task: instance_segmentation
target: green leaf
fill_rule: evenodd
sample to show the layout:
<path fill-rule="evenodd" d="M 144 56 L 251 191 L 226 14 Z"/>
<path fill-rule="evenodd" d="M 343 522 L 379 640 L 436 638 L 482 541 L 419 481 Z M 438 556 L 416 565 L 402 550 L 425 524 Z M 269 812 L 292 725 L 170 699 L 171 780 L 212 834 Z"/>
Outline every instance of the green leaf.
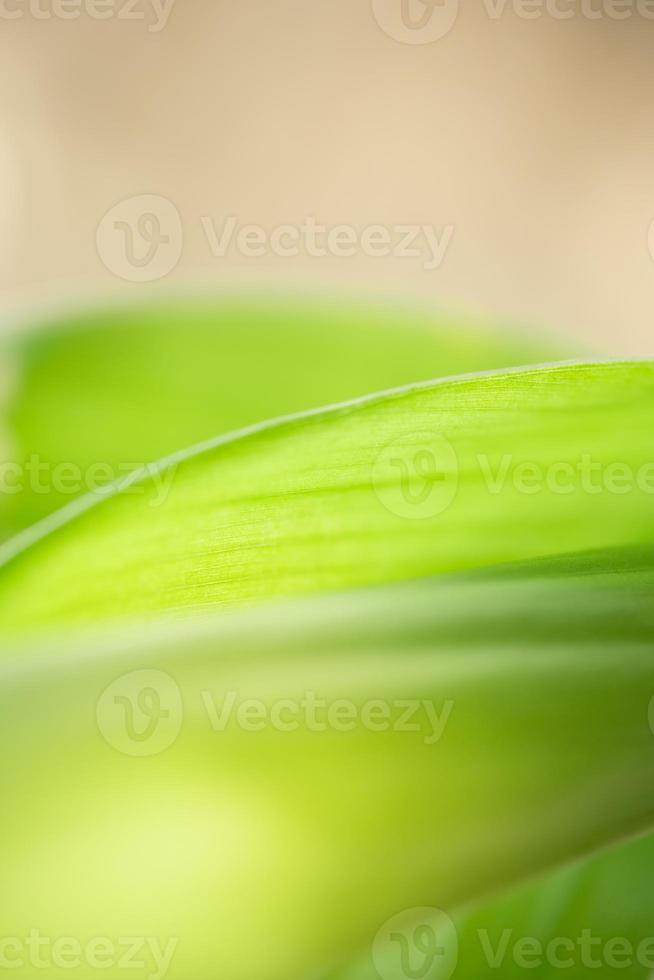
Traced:
<path fill-rule="evenodd" d="M 563 975 L 600 980 L 622 977 L 628 980 L 647 980 L 654 969 L 654 904 L 650 882 L 654 865 L 654 835 L 649 835 L 620 844 L 588 859 L 582 860 L 519 888 L 491 902 L 450 914 L 455 927 L 448 939 L 457 952 L 454 980 L 488 980 L 497 977 L 519 980 L 527 972 L 541 980 L 555 980 Z M 380 962 L 371 947 L 352 965 L 329 974 L 329 980 L 381 980 L 407 980 L 398 965 L 397 943 Z M 431 963 L 416 945 L 416 930 L 431 919 L 424 912 L 410 919 L 405 935 L 415 966 Z M 438 962 L 432 962 L 432 974 L 439 977 Z"/>
<path fill-rule="evenodd" d="M 525 975 L 526 963 L 538 963 L 532 974 L 553 980 L 565 971 L 576 978 L 624 978 L 640 980 L 651 977 L 654 966 L 654 905 L 651 892 L 651 878 L 654 865 L 654 835 L 619 846 L 589 861 L 574 864 L 541 883 L 524 888 L 492 906 L 464 917 L 459 931 L 460 953 L 457 977 L 482 980 L 498 975 L 496 958 L 489 960 L 488 952 L 492 947 L 496 957 L 508 930 L 512 930 L 501 965 L 502 977 L 517 980 Z M 524 941 L 535 936 L 537 945 Z M 535 951 L 526 956 L 528 947 Z"/>
<path fill-rule="evenodd" d="M 654 422 L 654 366 L 652 362 L 559 365 L 467 377 L 403 388 L 350 403 L 257 426 L 171 458 L 103 499 L 92 495 L 0 550 L 0 617 L 6 631 L 96 623 L 166 611 L 176 615 L 227 605 L 392 581 L 577 550 L 651 540 L 654 524 L 651 434 Z"/>
<path fill-rule="evenodd" d="M 87 490 L 177 450 L 243 426 L 424 378 L 482 369 L 507 367 L 552 355 L 553 346 L 476 329 L 471 324 L 447 316 L 376 307 L 368 302 L 272 302 L 269 298 L 198 303 L 181 302 L 89 312 L 17 334 L 0 349 L 0 460 L 13 465 L 10 471 L 0 470 L 1 483 L 12 491 L 0 493 L 0 538 L 25 528 Z"/>
<path fill-rule="evenodd" d="M 484 958 L 479 931 L 496 947 L 505 928 L 543 942 L 593 929 L 605 939 L 647 940 L 652 837 L 625 846 L 621 840 L 654 828 L 654 781 L 649 704 L 654 689 L 651 434 L 653 366 L 645 363 L 555 366 L 423 385 L 260 426 L 184 453 L 106 497 L 86 499 L 2 549 L 0 606 L 5 638 L 0 677 L 0 774 L 12 797 L 3 822 L 0 936 L 26 936 L 35 926 L 51 937 L 144 936 L 178 940 L 168 978 L 226 975 L 231 980 L 406 979 L 372 942 L 386 922 L 420 905 L 445 908 L 459 926 L 457 979 L 500 975 Z M 124 459 L 124 445 L 164 453 L 197 437 L 362 390 L 361 338 L 350 390 L 332 391 L 326 368 L 344 378 L 337 356 L 321 351 L 319 372 L 298 382 L 295 339 L 268 353 L 267 365 L 239 408 L 235 395 L 252 354 L 245 342 L 224 372 L 225 410 L 209 396 L 215 357 L 190 391 L 191 364 L 176 388 L 169 358 L 152 356 L 163 335 L 155 313 L 151 334 L 136 341 L 148 386 L 138 395 L 135 371 L 124 400 L 111 388 L 140 362 L 109 322 L 95 334 L 64 330 L 24 371 L 11 422 L 24 447 L 39 445 L 51 461 Z M 309 696 L 357 709 L 354 730 L 315 730 L 304 715 L 296 729 L 212 730 L 205 695 L 219 708 L 230 692 L 264 706 L 301 705 Z M 441 578 L 282 604 L 228 616 L 186 617 L 223 606 L 431 575 Z M 373 730 L 361 722 L 371 700 L 395 708 L 400 700 L 424 705 L 419 731 Z M 181 731 L 151 756 L 137 726 L 180 719 Z M 396 334 L 383 349 L 371 388 L 407 378 L 391 376 L 400 347 Z M 151 629 L 75 637 L 68 628 L 81 624 L 100 631 L 151 614 Z M 614 969 L 575 963 L 574 976 L 613 976 Z M 523 975 L 511 948 L 499 970 L 503 977 Z M 181 338 L 172 325 L 163 349 L 183 359 Z M 22 497 L 23 520 L 52 505 Z M 417 371 L 429 344 L 410 346 Z M 128 701 L 135 709 L 136 738 L 128 735 Z M 561 975 L 543 966 L 531 972 L 540 978 Z M 641 965 L 618 972 L 643 980 Z M 48 639 L 24 639 L 32 629 L 47 631 Z M 567 557 L 562 551 L 608 547 Z M 42 975 L 29 965 L 16 976 Z M 115 963 L 104 976 L 123 976 Z M 139 975 L 155 975 L 153 961 Z"/>
<path fill-rule="evenodd" d="M 648 712 L 654 681 L 654 566 L 650 547 L 590 554 L 284 604 L 145 631 L 6 649 L 0 667 L 0 743 L 13 748 L 0 756 L 0 779 L 12 789 L 0 843 L 2 936 L 23 937 L 35 926 L 49 937 L 154 937 L 163 947 L 172 936 L 179 939 L 168 980 L 221 976 L 236 980 L 304 980 L 345 963 L 371 944 L 382 924 L 404 910 L 424 906 L 453 910 L 654 826 L 654 754 Z M 235 701 L 223 729 L 213 730 L 208 704 L 218 713 L 234 694 Z M 240 713 L 251 698 L 264 709 L 262 714 Z M 316 723 L 305 703 L 325 702 Z M 357 712 L 353 729 L 344 714 L 343 701 Z M 387 714 L 371 716 L 371 702 L 386 704 Z M 405 705 L 419 706 L 406 730 Z"/>

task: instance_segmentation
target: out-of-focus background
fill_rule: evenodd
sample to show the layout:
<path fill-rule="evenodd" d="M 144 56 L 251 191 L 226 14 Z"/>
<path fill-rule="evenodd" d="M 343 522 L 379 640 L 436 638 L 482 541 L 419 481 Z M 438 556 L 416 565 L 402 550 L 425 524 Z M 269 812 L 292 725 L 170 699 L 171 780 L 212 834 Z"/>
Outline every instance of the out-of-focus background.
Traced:
<path fill-rule="evenodd" d="M 410 298 L 534 330 L 548 330 L 602 353 L 653 354 L 654 265 L 647 242 L 654 211 L 654 129 L 652 122 L 654 7 L 645 0 L 562 0 L 555 3 L 443 0 L 432 9 L 420 0 L 55 0 L 2 0 L 0 18 L 0 284 L 5 315 L 103 295 L 143 296 L 177 287 L 207 290 L 270 284 L 287 292 L 323 289 Z M 236 231 L 252 224 L 268 235 L 284 225 L 301 239 L 296 254 L 286 255 L 293 236 L 262 244 L 259 230 L 241 247 L 233 237 L 221 256 L 213 254 L 230 215 Z M 438 243 L 438 255 L 401 256 L 398 228 L 429 225 Z M 319 225 L 353 228 L 323 255 L 307 255 L 305 226 L 312 219 Z M 381 255 L 384 235 L 362 247 L 360 236 L 376 225 L 389 230 L 392 254 Z M 147 261 L 160 245 L 163 250 L 151 269 Z M 131 245 L 134 264 L 124 266 Z"/>

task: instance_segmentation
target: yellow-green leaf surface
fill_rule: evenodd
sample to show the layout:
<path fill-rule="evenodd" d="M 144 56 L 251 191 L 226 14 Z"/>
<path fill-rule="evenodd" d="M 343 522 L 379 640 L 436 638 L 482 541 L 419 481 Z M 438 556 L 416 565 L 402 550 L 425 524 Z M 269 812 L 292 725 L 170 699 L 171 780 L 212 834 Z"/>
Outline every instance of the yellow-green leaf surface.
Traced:
<path fill-rule="evenodd" d="M 409 382 L 467 371 L 507 367 L 567 353 L 562 347 L 476 327 L 460 318 L 376 305 L 367 300 L 346 303 L 275 299 L 269 297 L 182 301 L 80 312 L 4 338 L 0 353 L 0 539 L 18 531 L 91 489 L 170 453 L 234 429 L 285 414 L 313 408 Z"/>
<path fill-rule="evenodd" d="M 489 907 L 462 917 L 459 932 L 460 952 L 456 975 L 462 980 L 487 980 L 501 972 L 502 977 L 517 980 L 528 972 L 542 979 L 552 980 L 565 974 L 586 980 L 592 977 L 601 979 L 622 977 L 631 980 L 648 980 L 654 969 L 654 902 L 652 898 L 651 877 L 654 864 L 654 837 L 650 835 L 622 845 L 589 861 L 576 863 L 541 883 L 524 888 Z"/>
<path fill-rule="evenodd" d="M 489 895 L 654 826 L 654 752 L 649 707 L 654 684 L 654 573 L 650 547 L 577 556 L 289 603 L 133 634 L 5 649 L 0 666 L 0 744 L 12 747 L 0 756 L 1 783 L 11 789 L 2 823 L 0 917 L 3 936 L 76 937 L 85 945 L 99 935 L 118 948 L 121 937 L 149 937 L 163 949 L 176 940 L 168 979 L 297 980 L 330 975 L 373 946 L 376 934 L 407 909 L 434 906 L 454 914 Z M 383 980 L 403 980 L 403 973 L 386 973 L 382 950 L 375 962 Z M 133 977 L 158 976 L 151 956 Z M 28 962 L 14 976 L 32 978 L 42 973 Z M 113 961 L 103 975 L 113 980 L 124 973 Z M 71 970 L 51 968 L 58 980 Z"/>
<path fill-rule="evenodd" d="M 654 369 L 649 362 L 548 366 L 423 384 L 252 427 L 179 454 L 102 497 L 88 497 L 3 547 L 1 560 L 0 771 L 12 794 L 3 825 L 0 937 L 14 937 L 26 959 L 13 976 L 44 975 L 27 954 L 29 933 L 72 938 L 84 952 L 103 937 L 116 955 L 102 970 L 107 979 L 125 975 L 117 957 L 123 937 L 141 937 L 143 962 L 130 975 L 189 980 L 226 976 L 230 980 L 404 980 L 425 965 L 412 943 L 423 907 L 444 909 L 455 930 L 456 958 L 435 959 L 423 980 L 522 977 L 514 945 L 532 937 L 544 945 L 594 929 L 604 943 L 623 935 L 635 946 L 648 938 L 650 838 L 621 843 L 654 827 L 652 541 Z M 206 365 L 183 343 L 175 310 L 84 324 L 16 341 L 20 370 L 8 414 L 17 460 L 34 451 L 52 463 L 140 462 L 223 430 L 409 379 L 514 361 L 452 329 L 446 341 L 409 328 L 404 362 L 397 320 L 380 332 L 380 313 L 349 339 L 348 320 L 324 311 L 316 334 L 302 339 L 304 316 L 221 308 L 217 321 L 204 310 L 189 317 L 190 336 L 207 338 Z M 615 965 L 574 960 L 571 976 L 646 978 L 643 962 Z M 28 493 L 14 498 L 15 528 L 52 509 L 54 497 Z M 215 617 L 212 610 L 320 591 L 335 594 Z M 549 980 L 562 972 L 548 960 L 529 971 Z M 488 948 L 500 949 L 510 930 L 500 967 L 488 963 Z M 403 928 L 412 972 L 398 958 Z M 47 974 L 67 977 L 71 965 L 57 961 Z M 361 589 L 437 573 L 438 579 Z M 365 363 L 373 335 L 385 341 Z M 426 370 L 435 350 L 450 356 Z M 95 629 L 76 639 L 70 627 Z"/>
<path fill-rule="evenodd" d="M 462 910 L 406 909 L 401 918 L 401 930 L 394 933 L 395 939 L 380 952 L 374 940 L 354 964 L 329 974 L 329 980 L 404 980 L 403 961 L 410 964 L 410 972 L 423 972 L 426 979 L 443 980 L 451 974 L 454 980 L 491 980 L 494 976 L 518 980 L 528 974 L 542 980 L 566 976 L 602 980 L 649 980 L 654 968 L 654 901 L 650 882 L 654 865 L 654 835 L 645 835 L 584 859 L 488 902 Z"/>
<path fill-rule="evenodd" d="M 101 623 L 165 611 L 178 614 L 232 604 L 379 583 L 576 550 L 651 540 L 654 524 L 654 470 L 651 434 L 654 422 L 654 364 L 647 362 L 574 364 L 464 377 L 400 389 L 346 404 L 257 426 L 172 458 L 104 499 L 90 496 L 0 551 L 0 622 L 6 631 Z"/>

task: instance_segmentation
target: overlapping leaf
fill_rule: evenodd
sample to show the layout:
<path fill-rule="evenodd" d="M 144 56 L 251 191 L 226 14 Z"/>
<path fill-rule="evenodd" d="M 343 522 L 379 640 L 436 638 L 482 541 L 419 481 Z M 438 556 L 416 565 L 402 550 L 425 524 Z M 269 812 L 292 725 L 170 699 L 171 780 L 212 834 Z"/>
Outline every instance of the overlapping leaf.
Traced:
<path fill-rule="evenodd" d="M 654 823 L 654 756 L 648 709 L 654 682 L 652 651 L 654 569 L 647 549 L 605 553 L 285 604 L 138 635 L 122 634 L 99 641 L 6 652 L 1 671 L 0 741 L 13 749 L 1 758 L 3 785 L 11 784 L 11 805 L 5 816 L 1 912 L 4 934 L 21 937 L 35 924 L 49 936 L 146 936 L 179 939 L 168 978 L 228 976 L 234 980 L 300 980 L 343 965 L 371 943 L 385 922 L 404 910 L 429 905 L 454 912 L 516 882 L 651 828 Z M 137 738 L 151 720 L 147 710 L 134 716 L 135 733 L 126 734 L 123 698 L 144 688 L 143 670 L 164 711 L 162 744 Z M 518 932 L 532 923 L 507 913 L 504 921 Z M 242 706 L 253 700 L 264 707 L 264 716 Z M 401 721 L 408 703 L 415 708 L 408 727 Z M 357 710 L 356 723 L 344 713 L 343 702 Z M 306 702 L 323 705 L 313 717 Z M 380 722 L 379 704 L 390 710 Z"/>
<path fill-rule="evenodd" d="M 0 614 L 4 650 L 0 668 L 0 770 L 11 792 L 1 853 L 1 934 L 122 938 L 139 934 L 175 948 L 165 975 L 175 978 L 407 980 L 393 944 L 378 945 L 386 923 L 425 905 L 451 914 L 458 933 L 457 979 L 523 975 L 514 944 L 531 935 L 543 945 L 593 930 L 605 941 L 646 942 L 651 838 L 621 843 L 654 828 L 654 761 L 649 704 L 654 688 L 652 591 L 654 365 L 637 363 L 548 366 L 419 385 L 258 426 L 180 454 L 104 495 L 87 497 L 4 547 L 0 572 Z M 194 354 L 179 330 L 160 331 L 161 313 L 90 332 L 71 330 L 20 343 L 21 382 L 9 402 L 15 460 L 32 451 L 53 462 L 141 461 L 221 430 L 431 373 L 511 363 L 508 349 L 465 351 L 465 342 L 408 331 L 404 352 L 396 330 L 348 333 L 348 320 L 326 316 L 307 340 L 302 317 L 255 317 L 237 307 L 221 312 L 222 336 L 204 310 L 189 318 Z M 643 962 L 617 966 L 574 960 L 574 976 L 645 978 Z M 52 508 L 52 497 L 17 494 L 11 518 L 18 527 Z M 217 617 L 217 610 L 316 593 L 329 594 Z M 253 698 L 265 720 L 260 728 L 238 710 Z M 561 972 L 548 956 L 531 973 L 549 980 Z M 425 980 L 443 980 L 453 961 L 434 962 Z M 197 368 L 198 339 L 214 352 Z M 152 957 L 134 977 L 158 975 Z M 15 976 L 41 975 L 29 962 Z M 161 721 L 164 743 L 148 742 Z M 103 975 L 124 975 L 114 962 Z"/>
<path fill-rule="evenodd" d="M 80 493 L 185 447 L 247 425 L 429 377 L 529 363 L 562 351 L 514 336 L 481 330 L 455 317 L 381 308 L 367 301 L 345 303 L 233 298 L 215 302 L 181 302 L 81 312 L 4 339 L 0 352 L 0 540 L 55 511 Z"/>
<path fill-rule="evenodd" d="M 461 378 L 400 389 L 344 405 L 259 426 L 175 457 L 104 499 L 90 497 L 57 515 L 54 522 L 9 544 L 0 553 L 0 620 L 5 630 L 88 624 L 164 611 L 186 612 L 237 603 L 386 582 L 575 550 L 651 540 L 654 524 L 651 433 L 654 422 L 654 364 L 638 362 L 556 366 Z"/>

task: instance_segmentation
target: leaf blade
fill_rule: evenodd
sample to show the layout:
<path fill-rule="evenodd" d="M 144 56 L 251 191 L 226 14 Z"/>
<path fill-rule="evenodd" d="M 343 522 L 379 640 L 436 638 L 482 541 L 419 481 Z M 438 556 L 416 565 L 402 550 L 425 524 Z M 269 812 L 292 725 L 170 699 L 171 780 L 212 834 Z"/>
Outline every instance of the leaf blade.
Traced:
<path fill-rule="evenodd" d="M 166 611 L 190 611 L 221 605 L 384 582 L 574 550 L 647 540 L 654 531 L 652 488 L 640 482 L 641 474 L 652 468 L 649 436 L 654 418 L 654 365 L 649 362 L 557 366 L 460 378 L 402 389 L 259 427 L 168 461 L 152 477 L 113 494 L 23 549 L 11 545 L 0 550 L 0 616 L 7 630 Z M 428 504 L 436 513 L 413 512 L 396 458 L 411 466 L 418 453 L 431 452 L 438 469 L 444 437 L 455 456 L 445 456 L 446 495 L 456 481 L 454 497 L 443 510 L 440 486 L 427 477 Z M 548 479 L 561 465 L 575 472 L 585 457 L 604 474 L 605 484 L 592 493 L 576 478 L 570 494 Z M 546 476 L 538 494 L 526 493 L 516 481 L 516 467 L 535 462 Z M 631 484 L 627 497 L 605 483 L 617 465 L 630 468 Z M 488 469 L 498 472 L 507 457 L 514 468 L 514 478 L 495 491 Z M 165 477 L 173 481 L 161 506 L 152 507 Z M 412 470 L 420 491 L 426 481 Z"/>
<path fill-rule="evenodd" d="M 451 909 L 650 827 L 654 819 L 654 762 L 647 701 L 653 688 L 654 572 L 650 552 L 571 556 L 561 573 L 551 563 L 331 596 L 144 632 L 76 641 L 61 636 L 59 647 L 6 652 L 0 667 L 0 743 L 13 745 L 13 757 L 3 753 L 0 772 L 12 775 L 13 795 L 4 838 L 2 920 L 10 936 L 36 921 L 51 934 L 107 934 L 130 935 L 141 922 L 149 935 L 181 937 L 173 976 L 202 975 L 208 964 L 235 979 L 294 980 L 355 954 L 398 909 L 428 904 Z M 237 721 L 216 732 L 210 725 L 202 692 L 215 694 L 217 708 L 230 690 L 272 708 L 281 699 L 297 704 L 309 689 L 326 702 L 412 699 L 455 703 L 440 740 L 425 745 L 426 730 L 314 730 L 303 715 L 296 730 L 249 730 Z M 183 695 L 184 725 L 175 743 L 160 755 L 135 760 L 101 738 L 94 715 L 108 685 L 131 671 L 146 669 L 172 676 Z M 564 637 L 563 620 L 574 624 L 574 640 Z M 558 614 L 560 629 L 548 628 Z"/>

